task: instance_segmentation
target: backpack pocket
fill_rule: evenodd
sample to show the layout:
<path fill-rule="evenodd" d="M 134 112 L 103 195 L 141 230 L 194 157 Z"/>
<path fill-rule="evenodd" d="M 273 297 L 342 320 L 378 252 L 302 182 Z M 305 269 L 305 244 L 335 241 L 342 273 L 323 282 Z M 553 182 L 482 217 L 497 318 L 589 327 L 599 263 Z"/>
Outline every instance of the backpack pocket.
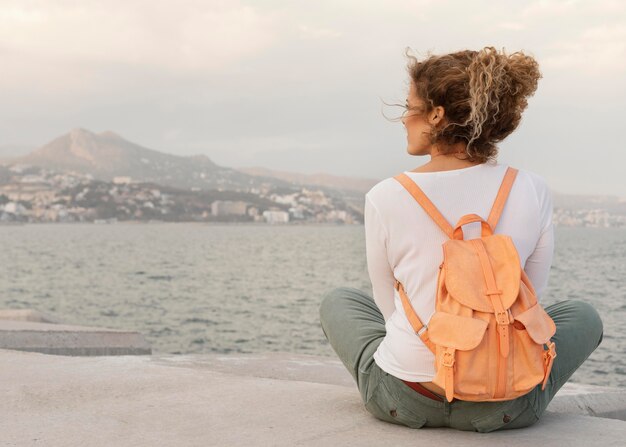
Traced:
<path fill-rule="evenodd" d="M 533 388 L 543 380 L 545 373 L 544 344 L 548 343 L 556 331 L 556 326 L 551 318 L 538 303 L 514 317 L 512 332 L 514 348 L 513 369 L 513 389 L 522 392 Z"/>
<path fill-rule="evenodd" d="M 428 327 L 428 334 L 431 341 L 437 346 L 436 353 L 436 374 L 432 382 L 446 390 L 446 396 L 450 402 L 453 394 L 468 395 L 475 397 L 488 394 L 488 384 L 489 376 L 486 372 L 484 366 L 489 364 L 488 353 L 488 340 L 485 336 L 488 323 L 481 319 L 466 317 L 438 311 L 431 317 Z"/>
<path fill-rule="evenodd" d="M 513 318 L 522 323 L 527 331 L 529 336 L 538 344 L 545 345 L 556 332 L 556 326 L 551 318 L 539 304 L 536 304 Z"/>

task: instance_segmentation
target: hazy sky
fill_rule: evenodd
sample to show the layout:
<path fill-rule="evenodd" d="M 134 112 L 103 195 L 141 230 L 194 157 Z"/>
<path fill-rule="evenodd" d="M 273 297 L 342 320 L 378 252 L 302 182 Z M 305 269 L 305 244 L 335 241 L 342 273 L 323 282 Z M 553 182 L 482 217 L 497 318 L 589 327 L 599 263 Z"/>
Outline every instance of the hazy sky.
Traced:
<path fill-rule="evenodd" d="M 204 153 L 219 164 L 232 167 L 257 166 L 308 173 L 321 172 L 360 177 L 383 178 L 427 162 L 427 158 L 406 156 L 406 136 L 401 124 L 387 121 L 382 115 L 395 116 L 401 111 L 381 102 L 404 102 L 408 84 L 404 51 L 408 45 L 419 55 L 480 48 L 491 45 L 510 53 L 521 49 L 537 59 L 544 75 L 517 131 L 501 144 L 499 161 L 542 174 L 555 192 L 615 194 L 626 197 L 626 145 L 623 133 L 626 126 L 626 2 L 618 0 L 574 1 L 411 1 L 393 0 L 251 1 L 133 0 L 113 1 L 0 1 L 0 145 L 14 144 L 40 146 L 78 126 L 94 131 L 113 130 L 128 139 L 149 148 L 180 155 Z"/>

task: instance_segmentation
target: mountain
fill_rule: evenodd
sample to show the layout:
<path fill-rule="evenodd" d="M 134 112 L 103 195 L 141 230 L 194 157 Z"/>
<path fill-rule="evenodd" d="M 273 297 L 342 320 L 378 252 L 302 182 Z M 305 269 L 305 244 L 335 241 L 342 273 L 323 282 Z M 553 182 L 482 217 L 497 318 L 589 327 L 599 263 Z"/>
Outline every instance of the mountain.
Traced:
<path fill-rule="evenodd" d="M 275 170 L 259 167 L 251 167 L 247 168 L 237 168 L 238 171 L 251 175 L 256 176 L 270 177 L 286 181 L 299 185 L 313 185 L 320 186 L 347 191 L 351 191 L 364 194 L 368 192 L 380 180 L 361 178 L 344 177 L 321 173 L 313 174 L 305 174 Z"/>
<path fill-rule="evenodd" d="M 11 159 L 11 163 L 21 163 L 59 171 L 72 171 L 91 175 L 97 180 L 110 181 L 115 177 L 130 177 L 133 181 L 144 182 L 152 182 L 168 186 L 186 189 L 194 188 L 203 189 L 244 190 L 263 184 L 267 179 L 248 175 L 232 169 L 218 166 L 205 155 L 185 156 L 177 156 L 146 148 L 127 140 L 112 131 L 96 133 L 80 128 L 76 128 L 46 144 L 42 147 L 24 156 Z M 272 180 L 273 185 L 286 186 L 287 182 Z"/>
<path fill-rule="evenodd" d="M 261 168 L 235 169 L 218 166 L 205 155 L 181 156 L 164 153 L 138 145 L 111 131 L 96 133 L 80 128 L 76 128 L 26 155 L 9 159 L 8 162 L 14 164 L 25 164 L 47 169 L 65 172 L 75 172 L 90 175 L 95 179 L 110 182 L 116 177 L 130 177 L 133 181 L 154 183 L 183 189 L 248 191 L 252 188 L 266 187 L 281 188 L 285 191 L 298 189 L 302 186 L 316 187 L 333 196 L 341 196 L 359 209 L 362 205 L 363 195 L 378 181 L 369 179 L 359 179 L 320 174 L 307 175 Z"/>

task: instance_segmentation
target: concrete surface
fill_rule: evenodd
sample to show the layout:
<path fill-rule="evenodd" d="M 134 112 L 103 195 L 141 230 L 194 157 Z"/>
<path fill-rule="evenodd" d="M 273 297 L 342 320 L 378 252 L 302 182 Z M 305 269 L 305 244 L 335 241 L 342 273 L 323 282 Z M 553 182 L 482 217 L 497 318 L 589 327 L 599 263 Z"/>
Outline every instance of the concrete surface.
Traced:
<path fill-rule="evenodd" d="M 60 355 L 92 356 L 105 355 L 132 355 L 151 354 L 151 348 L 142 335 L 135 331 L 119 330 L 104 328 L 59 324 L 18 320 L 0 319 L 0 348 Z"/>
<path fill-rule="evenodd" d="M 623 446 L 626 435 L 626 421 L 573 414 L 546 412 L 539 422 L 529 428 L 483 434 L 444 429 L 415 430 L 377 420 L 364 409 L 357 390 L 342 372 L 338 361 L 319 357 L 281 354 L 251 356 L 181 355 L 71 357 L 0 349 L 0 391 L 2 398 L 0 409 L 0 446 L 220 446 L 403 446 L 427 445 L 488 446 L 492 445 L 521 446 Z M 581 394 L 572 388 L 571 395 Z M 624 390 L 618 389 L 622 401 Z"/>
<path fill-rule="evenodd" d="M 153 361 L 165 365 L 208 369 L 213 371 L 242 376 L 250 376 L 286 380 L 292 380 L 339 385 L 357 389 L 354 380 L 340 361 L 333 358 L 282 353 L 264 353 L 266 354 L 226 355 L 201 355 L 191 356 L 164 354 L 151 356 Z M 626 421 L 626 388 L 615 388 L 573 383 L 566 383 L 549 405 L 548 410 L 553 412 L 618 419 Z"/>

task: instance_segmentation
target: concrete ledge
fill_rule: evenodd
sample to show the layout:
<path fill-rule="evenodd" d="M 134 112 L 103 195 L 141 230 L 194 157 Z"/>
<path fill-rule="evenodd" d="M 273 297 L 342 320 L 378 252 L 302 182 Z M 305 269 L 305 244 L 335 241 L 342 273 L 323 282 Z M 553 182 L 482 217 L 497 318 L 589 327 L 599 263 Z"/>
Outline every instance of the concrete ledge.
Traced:
<path fill-rule="evenodd" d="M 354 380 L 341 362 L 333 358 L 285 353 L 267 353 L 252 355 L 214 355 L 196 356 L 174 355 L 153 355 L 152 360 L 163 365 L 180 366 L 195 368 L 203 368 L 232 375 L 268 378 L 283 380 L 294 380 L 335 385 L 356 388 Z M 551 412 L 618 419 L 626 422 L 626 388 L 615 388 L 573 383 L 566 383 L 551 402 L 547 410 Z"/>
<path fill-rule="evenodd" d="M 418 443 L 436 447 L 445 445 L 476 446 L 506 445 L 511 447 L 532 445 L 551 446 L 622 446 L 626 430 L 626 422 L 596 417 L 547 412 L 538 423 L 528 428 L 483 434 L 444 429 L 415 430 L 377 420 L 366 411 L 354 386 L 296 380 L 299 374 L 309 374 L 316 370 L 329 372 L 334 366 L 331 359 L 281 354 L 254 357 L 248 363 L 243 355 L 231 358 L 199 355 L 177 356 L 67 357 L 0 349 L 0 390 L 3 400 L 0 410 L 0 445 L 33 446 L 144 446 L 165 445 L 186 446 L 337 446 L 414 446 Z M 256 377 L 279 374 L 281 365 L 291 368 L 284 378 Z M 228 368 L 241 374 L 226 373 Z"/>
<path fill-rule="evenodd" d="M 151 347 L 139 332 L 103 328 L 22 321 L 4 320 L 0 319 L 0 348 L 59 355 L 76 356 L 123 355 L 134 355 L 151 354 Z"/>

